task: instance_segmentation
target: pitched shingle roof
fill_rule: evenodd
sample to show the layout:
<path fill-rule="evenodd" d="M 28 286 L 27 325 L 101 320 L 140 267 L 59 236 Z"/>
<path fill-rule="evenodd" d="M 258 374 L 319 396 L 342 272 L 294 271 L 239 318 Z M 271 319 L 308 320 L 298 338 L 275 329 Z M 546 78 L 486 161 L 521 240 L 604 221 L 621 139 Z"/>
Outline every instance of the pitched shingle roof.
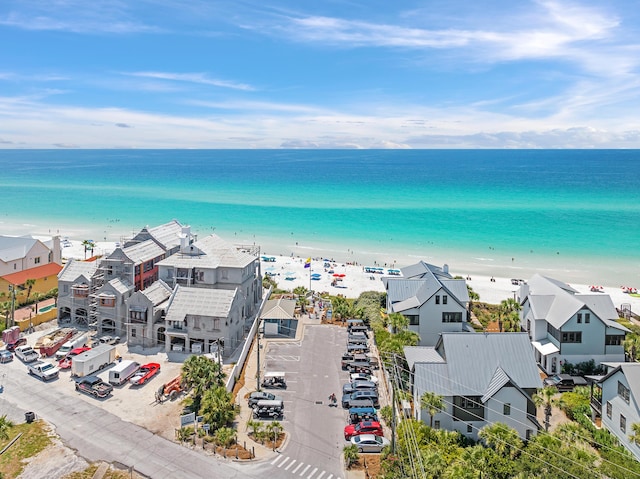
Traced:
<path fill-rule="evenodd" d="M 136 264 L 140 264 L 158 257 L 164 255 L 165 251 L 152 240 L 148 240 L 122 249 L 123 253 Z"/>
<path fill-rule="evenodd" d="M 281 298 L 273 300 L 268 300 L 265 305 L 261 318 L 264 319 L 293 319 L 296 304 L 295 300 Z"/>
<path fill-rule="evenodd" d="M 155 306 L 156 306 L 169 299 L 172 293 L 172 289 L 162 280 L 156 280 L 152 285 L 145 289 L 140 292 L 149 299 L 150 302 Z"/>
<path fill-rule="evenodd" d="M 183 321 L 187 315 L 196 315 L 208 317 L 214 317 L 227 318 L 234 300 L 237 294 L 237 289 L 233 290 L 229 290 L 198 288 L 193 288 L 177 286 L 172 296 L 169 304 L 167 308 L 166 321 Z"/>
<path fill-rule="evenodd" d="M 72 259 L 70 259 L 65 265 L 62 270 L 58 275 L 58 281 L 72 282 L 76 281 L 79 277 L 84 276 L 88 281 L 92 276 L 98 267 L 95 261 L 83 261 Z"/>
<path fill-rule="evenodd" d="M 213 234 L 200 239 L 189 246 L 190 253 L 179 252 L 163 260 L 160 264 L 184 268 L 196 267 L 214 269 L 220 267 L 239 268 L 243 268 L 252 263 L 258 261 L 256 257 L 248 253 L 241 251 L 233 245 L 228 243 L 218 236 Z"/>
<path fill-rule="evenodd" d="M 27 279 L 40 279 L 52 276 L 57 276 L 62 269 L 62 266 L 55 263 L 48 263 L 50 264 L 43 265 L 18 272 L 9 274 L 2 277 L 6 281 L 14 285 L 24 284 Z"/>

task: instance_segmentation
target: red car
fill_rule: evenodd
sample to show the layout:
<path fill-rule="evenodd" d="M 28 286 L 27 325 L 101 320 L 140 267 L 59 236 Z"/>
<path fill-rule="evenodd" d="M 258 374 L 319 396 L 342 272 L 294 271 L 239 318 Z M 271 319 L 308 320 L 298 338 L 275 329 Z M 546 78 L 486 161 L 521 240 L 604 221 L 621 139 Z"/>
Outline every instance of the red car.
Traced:
<path fill-rule="evenodd" d="M 70 351 L 64 358 L 60 360 L 58 364 L 58 368 L 63 369 L 70 369 L 72 364 L 72 357 L 80 354 L 91 349 L 92 348 L 86 347 L 79 347 L 81 348 L 76 348 Z"/>
<path fill-rule="evenodd" d="M 376 421 L 363 421 L 359 423 L 354 425 L 353 424 L 347 425 L 344 429 L 344 434 L 345 440 L 349 441 L 352 437 L 357 436 L 363 434 L 371 434 L 379 436 L 384 436 L 382 427 L 380 423 Z"/>
<path fill-rule="evenodd" d="M 140 367 L 136 373 L 129 379 L 130 385 L 141 385 L 158 373 L 160 372 L 160 364 L 156 363 L 150 363 L 144 365 Z"/>

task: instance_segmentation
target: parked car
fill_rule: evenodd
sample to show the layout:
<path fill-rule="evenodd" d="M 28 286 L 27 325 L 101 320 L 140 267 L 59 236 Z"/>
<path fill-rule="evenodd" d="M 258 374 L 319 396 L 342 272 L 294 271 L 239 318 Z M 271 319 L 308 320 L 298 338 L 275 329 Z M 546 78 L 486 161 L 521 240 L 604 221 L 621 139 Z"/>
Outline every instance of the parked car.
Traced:
<path fill-rule="evenodd" d="M 363 435 L 358 435 L 351 438 L 351 443 L 357 446 L 358 452 L 363 453 L 371 452 L 374 453 L 379 453 L 384 447 L 389 445 L 390 441 L 382 436 L 378 436 L 373 434 L 361 434 Z"/>
<path fill-rule="evenodd" d="M 8 350 L 4 349 L 0 351 L 0 363 L 5 363 L 10 362 L 12 361 L 14 357 L 12 352 Z"/>
<path fill-rule="evenodd" d="M 351 408 L 353 403 L 360 405 L 361 402 L 366 402 L 376 408 L 380 407 L 379 406 L 379 400 L 377 391 L 367 390 L 361 390 L 348 394 L 344 394 L 342 398 L 342 408 Z"/>
<path fill-rule="evenodd" d="M 13 352 L 17 347 L 22 346 L 27 344 L 27 339 L 23 337 L 17 340 L 17 341 L 13 343 L 7 344 L 6 349 Z"/>
<path fill-rule="evenodd" d="M 277 396 L 271 393 L 262 391 L 251 392 L 248 398 L 248 403 L 249 407 L 253 408 L 257 405 L 258 401 L 264 400 L 275 401 L 282 401 L 282 397 Z"/>
<path fill-rule="evenodd" d="M 343 394 L 349 394 L 355 391 L 366 390 L 377 391 L 377 384 L 370 381 L 357 381 L 349 383 L 343 385 Z"/>
<path fill-rule="evenodd" d="M 370 381 L 377 384 L 379 381 L 378 377 L 372 374 L 360 373 L 352 373 L 351 372 L 350 377 L 351 382 L 360 381 Z"/>
<path fill-rule="evenodd" d="M 384 435 L 382 427 L 380 423 L 376 421 L 363 421 L 356 424 L 351 424 L 347 425 L 344 429 L 344 436 L 347 441 L 351 439 L 352 437 L 363 434 L 373 434 L 377 436 L 382 436 Z"/>
<path fill-rule="evenodd" d="M 109 335 L 99 338 L 99 343 L 104 344 L 112 345 L 116 344 L 120 342 L 120 337 L 118 336 L 107 336 Z"/>
<path fill-rule="evenodd" d="M 32 363 L 27 366 L 29 374 L 33 376 L 37 377 L 44 381 L 47 381 L 55 379 L 59 377 L 59 369 L 50 363 L 42 361 L 37 361 L 39 362 Z"/>
<path fill-rule="evenodd" d="M 552 386 L 556 387 L 560 392 L 572 391 L 576 386 L 586 386 L 589 384 L 585 378 L 578 376 L 573 376 L 566 374 L 559 374 L 557 375 L 551 376 L 544 379 L 543 384 L 545 387 Z"/>
<path fill-rule="evenodd" d="M 131 385 L 142 385 L 147 381 L 160 372 L 160 364 L 156 363 L 149 363 L 140 367 L 138 371 L 128 380 Z"/>

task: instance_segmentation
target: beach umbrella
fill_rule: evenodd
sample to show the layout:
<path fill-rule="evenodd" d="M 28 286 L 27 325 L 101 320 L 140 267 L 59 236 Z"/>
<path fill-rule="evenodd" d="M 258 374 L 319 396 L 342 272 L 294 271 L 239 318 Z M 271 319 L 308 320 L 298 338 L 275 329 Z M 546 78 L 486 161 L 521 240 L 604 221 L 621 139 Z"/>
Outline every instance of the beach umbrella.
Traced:
<path fill-rule="evenodd" d="M 333 273 L 333 277 L 340 277 L 340 274 L 339 273 L 335 273 L 334 275 Z"/>
<path fill-rule="evenodd" d="M 346 276 L 346 275 L 341 273 L 337 275 L 338 277 L 342 278 Z"/>

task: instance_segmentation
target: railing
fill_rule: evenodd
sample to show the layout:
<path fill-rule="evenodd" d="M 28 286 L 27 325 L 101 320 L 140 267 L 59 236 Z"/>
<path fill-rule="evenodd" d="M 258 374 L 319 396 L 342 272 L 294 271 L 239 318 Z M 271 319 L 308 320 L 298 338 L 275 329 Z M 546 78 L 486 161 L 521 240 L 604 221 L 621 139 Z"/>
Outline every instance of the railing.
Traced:
<path fill-rule="evenodd" d="M 598 415 L 602 415 L 602 405 L 601 401 L 597 399 L 598 398 L 592 396 L 590 400 L 591 407 L 596 411 Z"/>

